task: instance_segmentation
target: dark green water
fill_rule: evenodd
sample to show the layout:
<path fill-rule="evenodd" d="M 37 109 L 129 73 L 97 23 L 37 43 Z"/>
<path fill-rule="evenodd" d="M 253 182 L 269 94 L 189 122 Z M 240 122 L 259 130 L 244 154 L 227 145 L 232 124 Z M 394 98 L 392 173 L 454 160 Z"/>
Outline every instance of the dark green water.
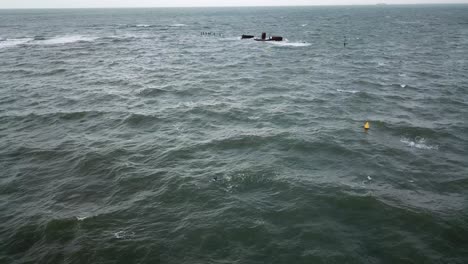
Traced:
<path fill-rule="evenodd" d="M 468 263 L 468 64 L 468 5 L 432 6 L 167 9 L 64 10 L 1 10 L 0 18 L 0 263 Z M 263 31 L 288 38 L 284 43 L 264 43 L 239 39 L 240 34 L 259 34 Z M 366 134 L 361 126 L 369 119 L 371 128 Z M 215 32 L 216 36 L 203 36 L 199 32 Z"/>

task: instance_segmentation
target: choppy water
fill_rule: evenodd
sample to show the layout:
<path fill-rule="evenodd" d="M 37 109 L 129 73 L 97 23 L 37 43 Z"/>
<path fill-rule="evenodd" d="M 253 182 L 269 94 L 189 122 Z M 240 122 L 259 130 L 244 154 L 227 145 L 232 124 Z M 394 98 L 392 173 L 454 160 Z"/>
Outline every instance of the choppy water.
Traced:
<path fill-rule="evenodd" d="M 2 10 L 0 16 L 0 263 L 468 263 L 468 83 L 468 6 L 260 8 L 68 10 Z M 263 31 L 288 38 L 285 43 L 263 43 L 239 39 L 240 34 L 259 34 Z M 366 134 L 361 127 L 367 119 L 372 127 Z M 214 32 L 216 36 L 203 36 L 199 32 Z M 344 35 L 349 45 L 343 47 Z"/>

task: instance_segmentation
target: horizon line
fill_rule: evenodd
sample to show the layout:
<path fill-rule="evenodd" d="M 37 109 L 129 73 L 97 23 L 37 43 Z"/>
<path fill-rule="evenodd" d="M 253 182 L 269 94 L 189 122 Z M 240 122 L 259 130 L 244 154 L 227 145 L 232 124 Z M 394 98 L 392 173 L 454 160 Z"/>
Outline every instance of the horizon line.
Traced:
<path fill-rule="evenodd" d="M 115 7 L 109 6 L 83 7 L 6 7 L 0 7 L 0 10 L 13 10 L 52 9 L 129 9 L 162 8 L 232 8 L 267 7 L 322 7 L 337 7 L 366 6 L 376 6 L 380 7 L 389 6 L 404 6 L 427 5 L 468 5 L 468 3 L 415 3 L 393 4 L 389 4 L 382 2 L 384 3 L 368 4 L 350 4 L 346 5 L 342 4 L 317 4 L 295 5 L 252 5 L 230 6 L 217 6 L 213 5 L 201 6 L 113 6 Z"/>

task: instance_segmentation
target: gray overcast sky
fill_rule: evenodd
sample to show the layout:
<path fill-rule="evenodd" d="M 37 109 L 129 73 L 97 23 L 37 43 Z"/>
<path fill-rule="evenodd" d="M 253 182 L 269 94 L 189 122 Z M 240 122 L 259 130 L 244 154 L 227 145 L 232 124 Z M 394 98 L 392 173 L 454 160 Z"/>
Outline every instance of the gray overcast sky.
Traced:
<path fill-rule="evenodd" d="M 380 0 L 0 0 L 0 8 L 69 8 L 92 7 L 168 7 L 191 6 L 266 6 L 289 5 L 341 5 L 364 4 L 374 4 L 384 2 L 388 4 L 405 4 L 428 3 L 468 3 L 468 0 L 450 0 L 446 1 L 440 0 Z"/>

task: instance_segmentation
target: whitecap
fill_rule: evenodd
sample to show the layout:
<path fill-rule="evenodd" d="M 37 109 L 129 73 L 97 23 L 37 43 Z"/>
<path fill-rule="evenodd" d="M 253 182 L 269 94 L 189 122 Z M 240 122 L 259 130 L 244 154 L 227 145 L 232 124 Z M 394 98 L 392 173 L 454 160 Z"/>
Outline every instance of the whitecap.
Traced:
<path fill-rule="evenodd" d="M 404 88 L 408 85 L 404 84 L 400 84 L 401 89 L 402 88 Z"/>
<path fill-rule="evenodd" d="M 308 25 L 309 24 L 303 24 L 300 26 L 304 27 Z"/>
<path fill-rule="evenodd" d="M 2 39 L 2 41 L 0 41 L 0 49 L 2 48 L 6 48 L 13 47 L 18 45 L 25 44 L 33 40 L 33 38 L 20 38 L 16 39 Z"/>
<path fill-rule="evenodd" d="M 401 142 L 406 144 L 408 147 L 420 149 L 429 150 L 437 150 L 439 146 L 435 145 L 428 145 L 425 138 L 417 137 L 413 140 L 412 140 L 408 138 L 403 138 L 400 140 Z"/>
<path fill-rule="evenodd" d="M 360 92 L 356 90 L 347 90 L 337 89 L 337 92 L 347 93 L 351 93 L 354 94 Z"/>
<path fill-rule="evenodd" d="M 172 24 L 171 27 L 184 27 L 188 25 L 185 24 L 180 23 L 176 24 Z"/>
<path fill-rule="evenodd" d="M 89 37 L 78 35 L 68 35 L 70 36 L 65 36 L 57 37 L 49 39 L 37 41 L 35 41 L 35 44 L 44 45 L 55 45 L 72 43 L 77 42 L 91 42 L 97 39 L 96 37 Z"/>
<path fill-rule="evenodd" d="M 149 27 L 152 25 L 144 24 L 137 24 L 136 27 Z"/>

